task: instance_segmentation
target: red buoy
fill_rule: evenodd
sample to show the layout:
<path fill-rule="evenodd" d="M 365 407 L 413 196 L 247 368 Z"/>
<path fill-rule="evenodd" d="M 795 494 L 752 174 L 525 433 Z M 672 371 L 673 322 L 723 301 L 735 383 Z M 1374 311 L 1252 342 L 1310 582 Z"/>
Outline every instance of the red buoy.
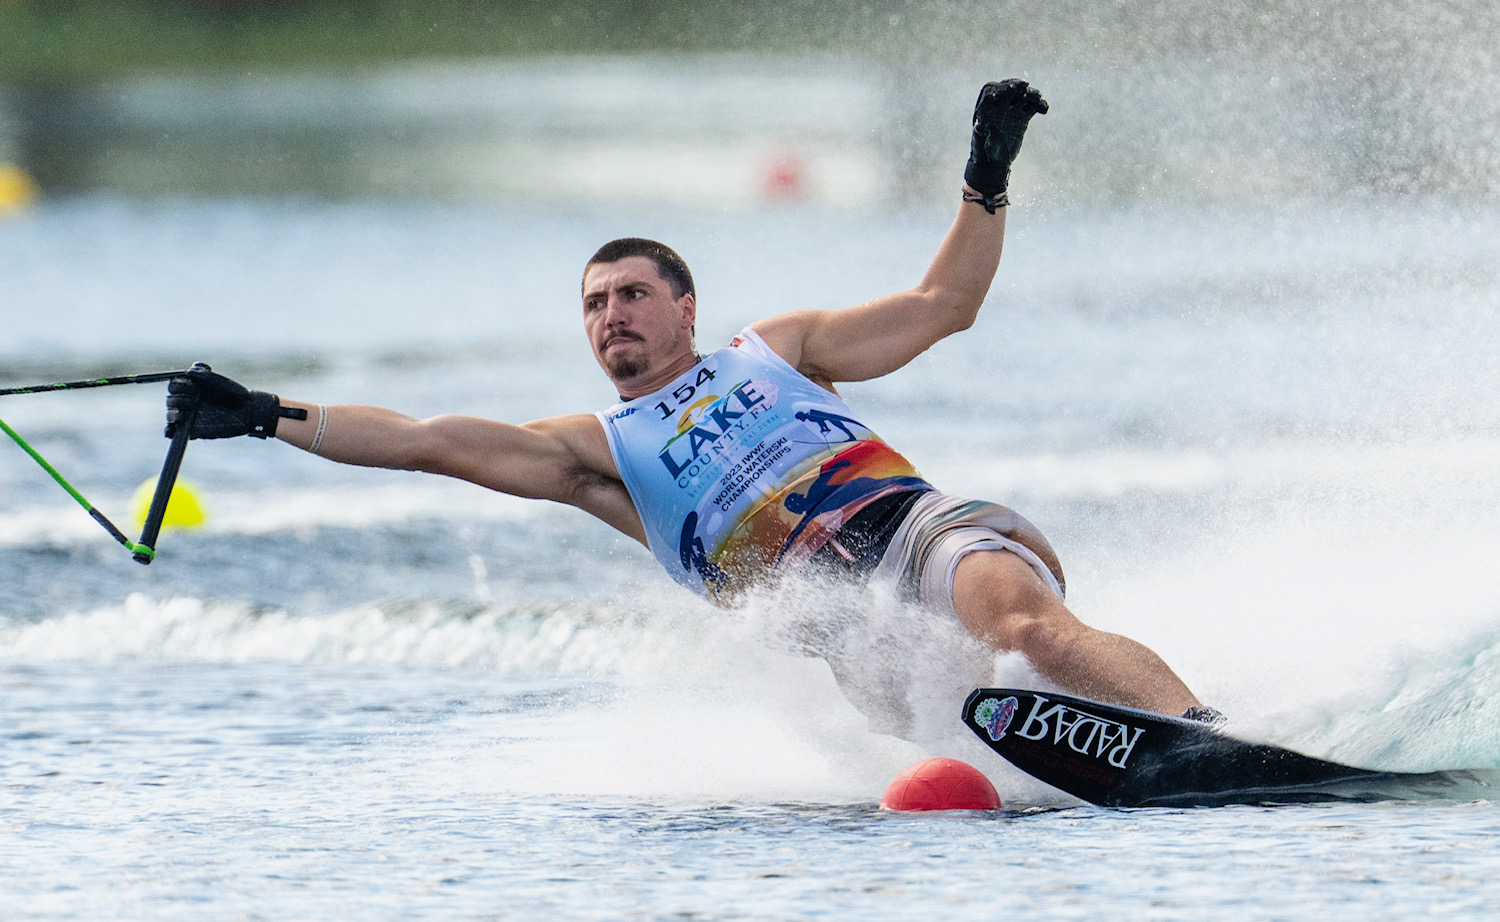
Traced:
<path fill-rule="evenodd" d="M 807 197 L 807 172 L 804 162 L 794 154 L 785 154 L 766 162 L 763 172 L 763 192 L 766 198 L 784 200 L 801 199 Z"/>
<path fill-rule="evenodd" d="M 1001 800 L 993 784 L 981 772 L 964 762 L 947 758 L 932 758 L 917 763 L 901 771 L 887 788 L 880 802 L 880 808 L 897 811 L 960 810 L 989 810 L 1002 808 Z"/>

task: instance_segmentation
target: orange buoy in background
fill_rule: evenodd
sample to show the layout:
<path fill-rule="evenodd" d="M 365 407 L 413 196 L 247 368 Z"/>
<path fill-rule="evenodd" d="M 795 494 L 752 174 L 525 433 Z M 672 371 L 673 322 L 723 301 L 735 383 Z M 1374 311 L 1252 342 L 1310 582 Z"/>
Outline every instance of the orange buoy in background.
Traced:
<path fill-rule="evenodd" d="M 979 770 L 961 761 L 947 758 L 932 758 L 917 763 L 901 771 L 887 788 L 880 802 L 880 808 L 896 811 L 963 810 L 991 810 L 1003 807 L 994 785 Z"/>

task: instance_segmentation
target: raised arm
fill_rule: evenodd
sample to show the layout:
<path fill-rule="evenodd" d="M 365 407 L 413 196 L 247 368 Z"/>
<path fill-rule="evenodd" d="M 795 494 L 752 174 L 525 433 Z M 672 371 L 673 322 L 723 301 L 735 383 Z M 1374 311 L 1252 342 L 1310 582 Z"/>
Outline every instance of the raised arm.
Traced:
<path fill-rule="evenodd" d="M 976 103 L 970 159 L 965 171 L 964 200 L 957 217 L 918 286 L 847 309 L 834 311 L 806 310 L 774 316 L 751 325 L 774 350 L 805 375 L 821 383 L 865 380 L 895 371 L 948 335 L 968 328 L 974 322 L 996 272 L 1003 247 L 1009 173 L 1031 116 L 1048 111 L 1040 94 L 1023 81 L 1009 80 L 985 85 Z"/>
<path fill-rule="evenodd" d="M 340 463 L 443 474 L 512 495 L 551 500 L 579 507 L 644 544 L 644 530 L 615 467 L 601 423 L 594 416 L 583 414 L 557 417 L 516 425 L 473 417 L 449 415 L 420 420 L 378 407 L 350 405 L 328 406 L 281 400 L 274 395 L 250 390 L 210 371 L 172 380 L 168 401 L 169 435 L 186 409 L 195 408 L 192 438 L 220 438 L 242 435 L 271 436 Z"/>

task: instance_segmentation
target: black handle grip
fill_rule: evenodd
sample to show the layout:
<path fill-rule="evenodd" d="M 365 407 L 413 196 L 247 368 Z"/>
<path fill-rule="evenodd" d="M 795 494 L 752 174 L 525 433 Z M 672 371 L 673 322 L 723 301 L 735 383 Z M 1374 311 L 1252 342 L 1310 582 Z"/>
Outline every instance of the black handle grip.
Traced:
<path fill-rule="evenodd" d="M 174 432 L 143 527 L 138 544 L 145 549 L 134 551 L 133 560 L 144 565 L 149 565 L 154 558 L 154 550 L 177 477 L 179 473 L 198 407 L 194 405 L 181 411 L 176 421 Z M 196 362 L 193 367 L 208 370 L 209 366 Z"/>

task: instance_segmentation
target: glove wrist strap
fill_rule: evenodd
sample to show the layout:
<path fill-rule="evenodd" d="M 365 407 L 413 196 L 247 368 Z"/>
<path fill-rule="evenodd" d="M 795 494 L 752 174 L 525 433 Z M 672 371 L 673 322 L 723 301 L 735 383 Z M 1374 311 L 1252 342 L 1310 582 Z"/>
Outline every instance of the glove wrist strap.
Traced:
<path fill-rule="evenodd" d="M 962 196 L 962 201 L 979 204 L 990 214 L 994 215 L 999 207 L 1007 207 L 1009 203 L 1007 192 L 1002 190 L 991 195 L 986 195 L 969 188 L 964 188 Z"/>
<path fill-rule="evenodd" d="M 252 391 L 248 394 L 246 419 L 248 426 L 248 435 L 256 438 L 267 439 L 275 436 L 279 418 L 307 419 L 305 410 L 281 407 L 279 396 L 261 391 Z"/>

